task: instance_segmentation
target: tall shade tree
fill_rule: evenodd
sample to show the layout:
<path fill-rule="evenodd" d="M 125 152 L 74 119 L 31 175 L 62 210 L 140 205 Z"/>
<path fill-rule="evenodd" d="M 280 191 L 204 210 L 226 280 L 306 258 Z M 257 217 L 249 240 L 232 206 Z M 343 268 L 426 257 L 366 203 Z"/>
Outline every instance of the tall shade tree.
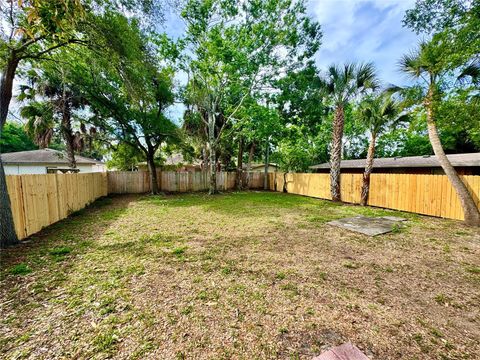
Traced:
<path fill-rule="evenodd" d="M 94 115 L 91 122 L 104 129 L 117 141 L 131 146 L 144 154 L 148 165 L 152 194 L 159 193 L 155 158 L 162 144 L 179 140 L 178 127 L 164 114 L 174 100 L 173 87 L 173 71 L 169 66 L 160 67 L 156 54 L 156 47 L 148 41 L 148 37 L 141 31 L 139 21 L 127 18 L 123 15 L 106 13 L 102 21 L 97 22 L 105 37 L 98 40 L 104 43 L 105 51 L 100 54 L 86 50 L 72 53 L 74 67 L 71 72 L 71 81 L 87 101 Z"/>
<path fill-rule="evenodd" d="M 367 204 L 369 194 L 370 178 L 374 163 L 376 141 L 379 135 L 386 130 L 393 127 L 400 122 L 407 120 L 407 115 L 401 115 L 401 108 L 399 103 L 389 94 L 384 93 L 378 95 L 370 96 L 363 100 L 360 104 L 357 112 L 358 120 L 367 128 L 370 133 L 370 138 L 367 155 L 366 164 L 363 177 L 361 192 L 361 206 Z"/>
<path fill-rule="evenodd" d="M 0 22 L 2 30 L 0 34 L 0 67 L 2 73 L 0 79 L 0 139 L 6 121 L 12 96 L 13 83 L 19 64 L 23 61 L 30 61 L 40 59 L 54 50 L 71 43 L 80 41 L 75 34 L 75 27 L 85 14 L 84 8 L 80 0 L 28 0 L 3 2 L 0 7 Z M 3 165 L 0 160 L 0 248 L 19 243 L 15 231 Z"/>
<path fill-rule="evenodd" d="M 312 56 L 318 48 L 321 35 L 319 25 L 308 18 L 303 1 L 279 0 L 270 0 L 264 1 L 250 0 L 239 2 L 228 0 L 215 0 L 209 1 L 189 0 L 183 10 L 182 15 L 187 24 L 185 42 L 186 46 L 184 68 L 191 78 L 186 91 L 187 103 L 192 104 L 207 128 L 207 141 L 209 154 L 210 180 L 209 193 L 216 193 L 216 151 L 225 127 L 236 119 L 239 111 L 248 97 L 266 90 L 274 79 L 278 78 L 284 72 Z"/>
<path fill-rule="evenodd" d="M 139 13 L 158 14 L 159 5 L 156 0 L 29 0 L 15 1 L 0 1 L 0 139 L 6 121 L 12 96 L 14 79 L 16 75 L 18 67 L 28 62 L 33 65 L 38 61 L 43 61 L 50 54 L 63 47 L 75 44 L 94 44 L 96 41 L 89 41 L 84 30 L 88 28 L 87 24 L 98 15 L 108 9 L 124 9 L 133 15 Z M 0 159 L 0 248 L 19 243 L 15 232 L 10 202 L 3 165 Z"/>
<path fill-rule="evenodd" d="M 326 74 L 320 78 L 320 85 L 324 94 L 334 109 L 334 114 L 330 155 L 330 182 L 331 196 L 333 201 L 341 201 L 340 184 L 340 173 L 342 153 L 342 144 L 345 121 L 345 108 L 347 104 L 360 95 L 365 93 L 369 90 L 375 90 L 378 86 L 378 81 L 373 63 L 367 63 L 365 64 L 346 64 L 342 66 L 337 65 L 333 65 L 329 67 Z"/>
<path fill-rule="evenodd" d="M 420 33 L 431 35 L 432 42 L 437 44 L 448 43 L 451 51 L 448 53 L 444 54 L 444 61 L 452 65 L 457 65 L 476 57 L 477 61 L 480 50 L 480 1 L 476 0 L 416 0 L 414 8 L 407 10 L 403 20 L 403 24 L 419 34 Z"/>
<path fill-rule="evenodd" d="M 423 42 L 419 46 L 417 50 L 409 54 L 403 56 L 400 61 L 400 69 L 414 79 L 419 81 L 424 91 L 423 93 L 422 104 L 425 109 L 429 139 L 435 154 L 442 168 L 455 190 L 460 200 L 464 213 L 465 223 L 472 226 L 480 226 L 480 213 L 472 196 L 445 154 L 439 135 L 437 124 L 437 109 L 442 100 L 441 88 L 441 84 L 448 72 L 448 67 L 445 63 L 445 59 L 449 59 L 443 55 L 449 50 L 443 46 L 439 46 L 435 44 Z"/>
<path fill-rule="evenodd" d="M 231 130 L 236 136 L 238 143 L 237 170 L 237 189 L 250 186 L 251 175 L 250 171 L 255 154 L 261 151 L 264 162 L 264 171 L 265 175 L 264 188 L 268 188 L 268 178 L 267 174 L 271 147 L 277 140 L 283 129 L 280 116 L 278 110 L 267 105 L 260 105 L 258 99 L 250 98 L 246 100 L 245 104 L 239 112 L 238 118 Z M 246 174 L 243 173 L 243 160 L 244 148 L 248 145 L 248 157 L 246 169 Z"/>

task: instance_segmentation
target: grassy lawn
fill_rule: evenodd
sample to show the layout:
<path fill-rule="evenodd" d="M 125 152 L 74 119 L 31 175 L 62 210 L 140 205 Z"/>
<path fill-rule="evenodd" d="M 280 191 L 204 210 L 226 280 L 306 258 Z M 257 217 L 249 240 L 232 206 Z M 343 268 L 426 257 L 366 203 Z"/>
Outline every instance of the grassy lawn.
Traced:
<path fill-rule="evenodd" d="M 189 194 L 158 197 L 127 196 L 104 199 L 43 231 L 26 243 L 2 253 L 1 287 L 0 357 L 8 359 L 107 358 L 132 359 L 274 359 L 309 359 L 329 347 L 350 340 L 373 359 L 479 359 L 480 349 L 480 233 L 457 222 L 347 205 L 281 193 L 246 192 L 225 194 L 213 197 L 202 194 Z M 372 238 L 331 227 L 325 223 L 329 220 L 358 214 L 407 216 L 408 225 L 388 235 Z"/>

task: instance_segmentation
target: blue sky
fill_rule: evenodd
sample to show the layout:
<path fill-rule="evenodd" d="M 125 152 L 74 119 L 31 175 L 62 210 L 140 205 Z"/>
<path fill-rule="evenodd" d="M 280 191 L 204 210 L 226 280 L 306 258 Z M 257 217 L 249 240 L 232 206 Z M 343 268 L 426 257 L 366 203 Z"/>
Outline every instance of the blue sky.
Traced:
<path fill-rule="evenodd" d="M 321 24 L 323 35 L 322 45 L 316 56 L 316 62 L 321 71 L 333 63 L 341 63 L 355 61 L 365 62 L 373 61 L 377 67 L 379 76 L 384 83 L 391 83 L 399 85 L 405 84 L 407 80 L 397 69 L 397 63 L 401 55 L 415 47 L 419 40 L 418 36 L 406 28 L 402 27 L 402 20 L 406 10 L 413 7 L 415 0 L 310 0 L 307 4 L 307 11 L 310 16 Z M 176 13 L 167 13 L 163 29 L 171 38 L 178 38 L 183 34 L 184 24 Z M 170 109 L 170 116 L 179 122 L 184 108 L 179 104 Z M 182 82 L 184 76 L 179 76 L 179 81 Z"/>
<path fill-rule="evenodd" d="M 307 11 L 310 16 L 321 24 L 323 35 L 322 45 L 316 57 L 316 61 L 320 69 L 324 69 L 332 63 L 342 63 L 348 61 L 374 61 L 383 80 L 387 82 L 403 83 L 405 80 L 397 70 L 397 62 L 401 55 L 414 48 L 418 41 L 418 37 L 407 28 L 402 27 L 402 20 L 406 10 L 413 7 L 415 0 L 309 0 L 307 4 Z M 177 14 L 171 12 L 166 14 L 166 20 L 162 29 L 171 37 L 178 38 L 183 34 L 184 24 Z"/>
<path fill-rule="evenodd" d="M 377 67 L 381 79 L 385 82 L 399 84 L 405 83 L 405 78 L 397 71 L 397 63 L 401 55 L 414 48 L 420 38 L 407 28 L 402 27 L 402 20 L 406 10 L 414 6 L 414 0 L 311 0 L 308 4 L 308 12 L 310 16 L 321 24 L 323 32 L 323 43 L 316 57 L 317 63 L 322 70 L 331 63 L 341 63 L 349 61 L 373 61 Z"/>

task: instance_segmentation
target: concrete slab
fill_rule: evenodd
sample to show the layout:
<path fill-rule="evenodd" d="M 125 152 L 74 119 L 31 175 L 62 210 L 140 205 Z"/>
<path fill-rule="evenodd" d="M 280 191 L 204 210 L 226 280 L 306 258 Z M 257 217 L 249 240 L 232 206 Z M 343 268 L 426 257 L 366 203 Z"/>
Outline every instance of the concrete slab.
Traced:
<path fill-rule="evenodd" d="M 394 217 L 382 217 L 374 218 L 376 217 L 355 216 L 357 217 L 346 218 L 328 222 L 328 224 L 334 226 L 338 227 L 363 234 L 370 236 L 374 236 L 387 233 L 392 231 L 395 226 L 406 219 Z"/>
<path fill-rule="evenodd" d="M 348 343 L 343 344 L 323 353 L 320 355 L 311 360 L 369 360 L 367 356 L 362 353 L 356 346 L 348 342 Z"/>

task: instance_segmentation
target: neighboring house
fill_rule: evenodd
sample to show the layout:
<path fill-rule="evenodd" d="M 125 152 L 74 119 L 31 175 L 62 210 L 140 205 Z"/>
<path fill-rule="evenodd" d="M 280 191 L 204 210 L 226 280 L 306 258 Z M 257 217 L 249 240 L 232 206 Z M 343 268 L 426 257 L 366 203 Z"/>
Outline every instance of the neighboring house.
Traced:
<path fill-rule="evenodd" d="M 252 164 L 251 167 L 251 171 L 256 172 L 264 172 L 265 170 L 265 164 Z M 276 172 L 279 170 L 279 166 L 277 164 L 273 163 L 269 163 L 268 166 L 268 172 L 271 173 Z"/>
<path fill-rule="evenodd" d="M 66 158 L 66 154 L 60 151 L 49 149 L 41 149 L 37 150 L 16 152 L 1 154 L 1 158 L 3 163 L 6 175 L 35 174 L 40 174 L 64 172 L 102 172 L 106 171 L 106 167 L 104 163 L 100 161 L 80 156 L 74 156 L 78 167 L 75 169 L 70 168 Z"/>
<path fill-rule="evenodd" d="M 373 173 L 397 173 L 420 174 L 442 174 L 444 173 L 435 155 L 428 155 L 424 156 L 401 157 L 389 158 L 374 158 Z M 464 175 L 480 175 L 480 153 L 467 153 L 463 154 L 454 154 L 446 155 L 459 174 Z M 357 160 L 341 160 L 341 173 L 363 173 L 367 159 L 361 159 Z M 309 167 L 315 172 L 322 173 L 326 173 L 330 171 L 330 163 L 324 163 Z"/>

